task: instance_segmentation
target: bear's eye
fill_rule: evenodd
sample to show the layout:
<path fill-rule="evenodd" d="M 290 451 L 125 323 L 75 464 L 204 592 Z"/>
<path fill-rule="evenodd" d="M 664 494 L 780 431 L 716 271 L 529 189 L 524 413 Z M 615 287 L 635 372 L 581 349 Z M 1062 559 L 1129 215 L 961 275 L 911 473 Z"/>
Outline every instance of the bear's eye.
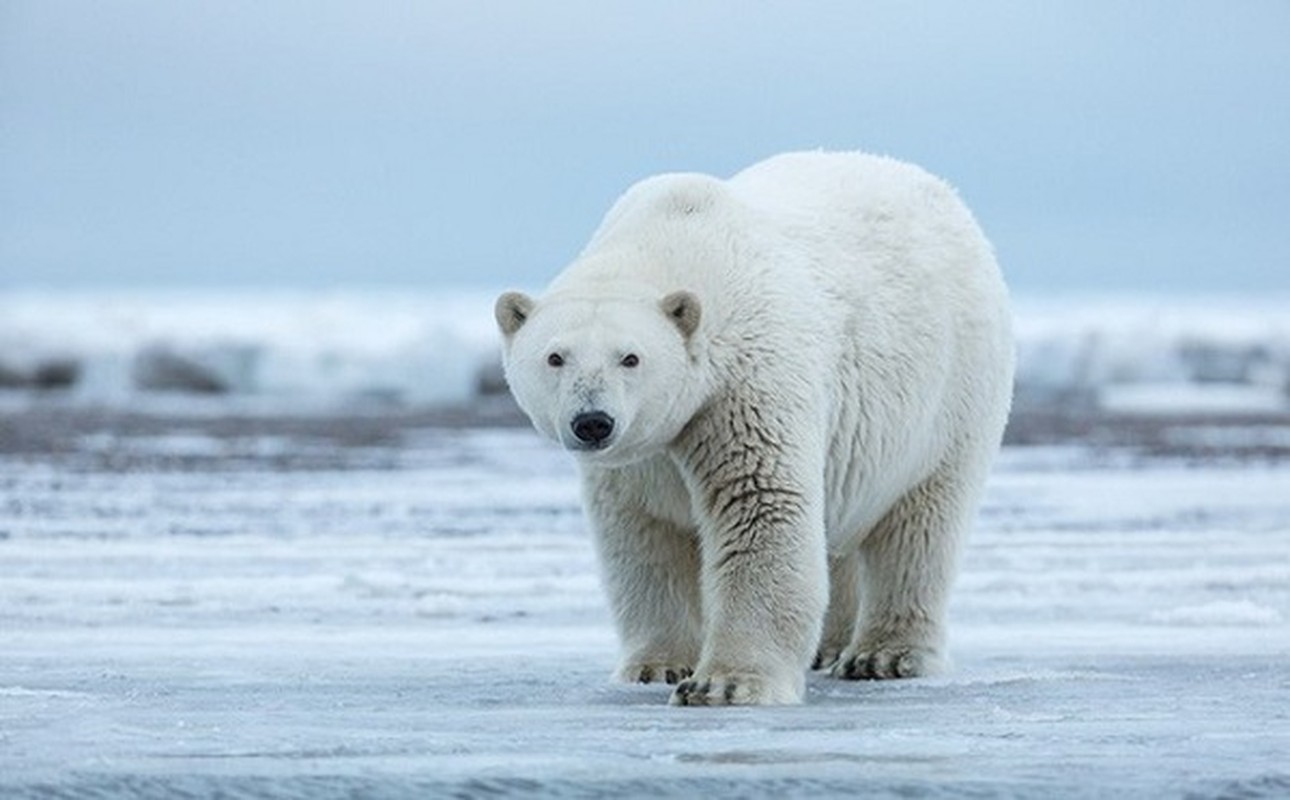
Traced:
<path fill-rule="evenodd" d="M 633 353 L 629 353 L 622 358 L 620 362 L 620 366 L 627 368 L 636 368 L 639 364 L 639 357 Z"/>
<path fill-rule="evenodd" d="M 564 365 L 564 358 L 559 354 L 554 352 L 548 355 L 547 360 L 548 365 L 552 367 L 560 367 Z"/>

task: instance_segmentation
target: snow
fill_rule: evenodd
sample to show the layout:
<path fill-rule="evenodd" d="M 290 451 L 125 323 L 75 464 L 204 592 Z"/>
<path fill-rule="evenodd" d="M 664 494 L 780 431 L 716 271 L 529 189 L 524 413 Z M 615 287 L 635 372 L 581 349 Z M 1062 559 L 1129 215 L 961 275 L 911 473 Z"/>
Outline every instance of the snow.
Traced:
<path fill-rule="evenodd" d="M 691 709 L 667 707 L 667 687 L 611 684 L 615 645 L 569 459 L 524 429 L 413 429 L 385 444 L 335 445 L 331 462 L 281 462 L 280 454 L 320 444 L 248 425 L 231 434 L 196 424 L 84 434 L 74 449 L 0 453 L 0 797 L 332 797 L 541 796 L 761 797 L 855 795 L 875 797 L 1285 797 L 1290 785 L 1290 461 L 1272 459 L 1204 461 L 1161 458 L 1080 446 L 1007 448 L 996 467 L 954 598 L 950 672 L 938 678 L 855 684 L 812 675 L 805 705 L 785 708 Z M 104 454 L 130 453 L 129 470 Z"/>
<path fill-rule="evenodd" d="M 166 292 L 43 292 L 31 290 L 0 293 L 0 388 L 62 387 L 78 402 L 124 408 L 193 408 L 192 403 L 166 403 L 176 393 L 200 393 L 225 399 L 220 407 L 332 408 L 362 402 L 414 407 L 470 403 L 484 390 L 499 388 L 500 370 L 491 311 L 496 291 Z M 1098 407 L 1135 413 L 1284 411 L 1290 408 L 1290 295 L 1176 298 L 1119 296 L 1017 300 L 1018 406 Z"/>

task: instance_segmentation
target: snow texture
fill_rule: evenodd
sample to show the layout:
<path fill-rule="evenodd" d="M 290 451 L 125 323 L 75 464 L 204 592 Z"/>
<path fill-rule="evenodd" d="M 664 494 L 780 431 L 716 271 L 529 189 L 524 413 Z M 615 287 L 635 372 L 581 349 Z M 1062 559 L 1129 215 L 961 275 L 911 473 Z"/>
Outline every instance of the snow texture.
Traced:
<path fill-rule="evenodd" d="M 2 797 L 675 797 L 1286 797 L 1290 788 L 1290 463 L 1273 459 L 1198 463 L 1080 447 L 1008 448 L 998 464 L 953 598 L 951 651 L 957 666 L 944 677 L 894 682 L 843 682 L 813 674 L 804 706 L 773 708 L 676 708 L 667 706 L 668 687 L 612 684 L 615 645 L 569 459 L 526 430 L 407 429 L 395 442 L 330 447 L 331 461 L 283 461 L 282 456 L 320 443 L 246 426 L 235 436 L 180 425 L 147 432 L 89 434 L 72 450 L 0 453 L 0 791 Z"/>
<path fill-rule="evenodd" d="M 254 407 L 326 407 L 376 401 L 410 407 L 469 402 L 482 391 L 501 389 L 497 337 L 491 307 L 498 292 L 276 292 L 105 292 L 61 293 L 28 291 L 0 294 L 0 389 L 63 388 L 80 402 L 126 408 L 162 404 L 175 393 L 212 395 Z M 1170 299 L 1113 297 L 1043 300 L 1021 298 L 1016 304 L 1018 355 L 1018 406 L 1094 407 L 1135 413 L 1202 411 L 1268 412 L 1290 409 L 1290 295 L 1259 297 Z"/>

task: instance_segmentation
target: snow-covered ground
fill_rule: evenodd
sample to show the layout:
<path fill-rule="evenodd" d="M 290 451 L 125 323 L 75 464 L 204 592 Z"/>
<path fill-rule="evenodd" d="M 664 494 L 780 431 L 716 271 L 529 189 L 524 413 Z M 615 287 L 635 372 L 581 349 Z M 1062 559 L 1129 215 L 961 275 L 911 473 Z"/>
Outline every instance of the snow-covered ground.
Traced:
<path fill-rule="evenodd" d="M 110 422 L 45 451 L 30 444 L 29 413 L 0 417 L 0 442 L 23 442 L 0 454 L 0 797 L 821 797 L 1290 797 L 1290 461 L 1257 457 L 1198 461 L 1079 446 L 1007 448 L 998 465 L 954 597 L 951 672 L 941 678 L 856 684 L 813 675 L 806 705 L 786 708 L 669 708 L 666 687 L 611 684 L 615 646 L 569 460 L 523 429 L 408 428 L 392 438 L 324 437 L 245 423 L 228 430 L 201 420 L 123 429 Z M 1252 438 L 1287 433 L 1255 428 Z"/>

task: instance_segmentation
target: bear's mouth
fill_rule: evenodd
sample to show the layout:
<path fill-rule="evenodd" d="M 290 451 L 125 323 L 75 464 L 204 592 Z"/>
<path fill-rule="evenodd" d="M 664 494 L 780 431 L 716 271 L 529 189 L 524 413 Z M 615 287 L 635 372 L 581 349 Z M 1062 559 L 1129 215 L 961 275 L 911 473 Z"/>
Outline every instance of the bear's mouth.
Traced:
<path fill-rule="evenodd" d="M 592 442 L 585 442 L 574 439 L 573 441 L 566 440 L 562 443 L 566 449 L 577 454 L 593 454 L 602 452 L 608 449 L 612 443 L 612 439 L 608 439 Z"/>

